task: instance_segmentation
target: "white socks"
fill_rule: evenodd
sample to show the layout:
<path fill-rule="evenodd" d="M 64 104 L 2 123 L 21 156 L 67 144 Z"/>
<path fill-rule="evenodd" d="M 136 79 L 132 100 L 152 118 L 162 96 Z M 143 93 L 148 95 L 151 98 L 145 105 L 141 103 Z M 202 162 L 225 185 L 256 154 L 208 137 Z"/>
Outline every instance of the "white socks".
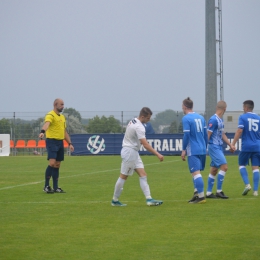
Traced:
<path fill-rule="evenodd" d="M 146 198 L 146 199 L 150 199 L 152 198 L 150 193 L 150 189 L 148 184 L 147 181 L 147 176 L 143 176 L 145 177 L 141 177 L 139 178 L 140 184 L 140 186 Z"/>
<path fill-rule="evenodd" d="M 125 180 L 119 177 L 115 185 L 114 193 L 113 198 L 114 201 L 118 201 L 119 198 L 123 190 L 123 185 L 124 187 Z M 140 184 L 140 186 L 147 200 L 152 198 L 150 193 L 150 189 L 148 184 L 147 181 L 147 176 L 144 176 L 139 178 Z"/>
<path fill-rule="evenodd" d="M 119 177 L 115 185 L 114 193 L 113 198 L 114 201 L 118 201 L 118 199 L 120 196 L 122 192 L 125 181 L 125 180 Z"/>

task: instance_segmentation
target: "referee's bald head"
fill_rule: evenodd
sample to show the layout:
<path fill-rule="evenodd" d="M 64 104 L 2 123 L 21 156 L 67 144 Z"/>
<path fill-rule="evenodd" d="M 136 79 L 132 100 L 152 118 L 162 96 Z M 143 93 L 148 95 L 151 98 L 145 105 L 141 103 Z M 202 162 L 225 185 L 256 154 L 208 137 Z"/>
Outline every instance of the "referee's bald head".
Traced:
<path fill-rule="evenodd" d="M 59 98 L 56 98 L 54 101 L 53 105 L 55 106 L 60 103 L 63 103 L 63 100 Z"/>

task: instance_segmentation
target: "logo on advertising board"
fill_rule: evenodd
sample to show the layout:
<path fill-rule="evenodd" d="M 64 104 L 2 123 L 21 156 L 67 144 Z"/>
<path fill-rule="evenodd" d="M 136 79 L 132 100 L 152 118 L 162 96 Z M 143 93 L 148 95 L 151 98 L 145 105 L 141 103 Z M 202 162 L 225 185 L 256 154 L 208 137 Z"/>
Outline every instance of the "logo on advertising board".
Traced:
<path fill-rule="evenodd" d="M 101 152 L 105 150 L 105 140 L 98 135 L 94 135 L 90 137 L 87 144 L 87 149 L 93 154 L 99 154 L 97 153 Z"/>

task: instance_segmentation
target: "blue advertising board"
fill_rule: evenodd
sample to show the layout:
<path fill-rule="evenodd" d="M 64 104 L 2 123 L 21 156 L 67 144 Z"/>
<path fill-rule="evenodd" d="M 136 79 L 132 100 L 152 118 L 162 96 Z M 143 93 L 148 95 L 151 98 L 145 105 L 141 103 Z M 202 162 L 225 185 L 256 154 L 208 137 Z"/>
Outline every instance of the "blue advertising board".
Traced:
<path fill-rule="evenodd" d="M 121 151 L 124 134 L 71 134 L 71 140 L 74 146 L 75 150 L 71 155 L 119 155 Z M 183 134 L 151 134 L 146 136 L 147 140 L 153 148 L 159 152 L 164 155 L 180 155 L 182 150 L 182 142 Z M 147 155 L 152 154 L 143 148 L 145 147 L 141 147 L 140 152 L 141 155 Z M 223 150 L 226 155 L 230 155 L 229 148 L 224 143 Z M 241 140 L 238 140 L 237 147 L 238 151 L 235 152 L 237 155 L 241 146 Z M 234 133 L 227 134 L 227 136 L 231 142 L 234 135 Z"/>

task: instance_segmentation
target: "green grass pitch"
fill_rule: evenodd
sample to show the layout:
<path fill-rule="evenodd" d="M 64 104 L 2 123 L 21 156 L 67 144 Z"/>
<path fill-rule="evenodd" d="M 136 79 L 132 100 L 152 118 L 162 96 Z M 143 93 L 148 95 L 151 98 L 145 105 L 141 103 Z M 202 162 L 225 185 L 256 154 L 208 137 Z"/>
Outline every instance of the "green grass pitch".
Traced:
<path fill-rule="evenodd" d="M 13 156 L 0 158 L 0 259 L 7 260 L 20 259 L 32 260 L 49 259 L 109 259 L 113 260 L 126 259 L 143 260 L 160 259 L 208 259 L 212 260 L 217 259 L 252 260 L 260 258 L 260 212 L 259 197 L 252 196 L 252 191 L 246 196 L 241 196 L 244 186 L 238 170 L 237 161 L 237 156 L 227 156 L 229 168 L 223 184 L 223 190 L 230 198 L 226 200 L 217 199 L 213 200 L 207 199 L 206 204 L 196 205 L 187 203 L 193 193 L 192 179 L 188 171 L 187 162 L 182 162 L 180 156 L 167 156 L 161 164 L 155 156 L 142 156 L 145 166 L 151 191 L 153 197 L 164 201 L 163 205 L 156 207 L 150 207 L 146 206 L 137 175 L 128 178 L 120 200 L 124 203 L 128 203 L 127 207 L 114 207 L 110 205 L 115 183 L 119 175 L 121 161 L 120 156 L 98 156 L 66 157 L 61 166 L 59 185 L 68 193 L 64 194 L 46 194 L 42 191 L 44 183 L 44 173 L 48 162 L 45 156 Z M 206 190 L 209 167 L 209 158 L 207 158 L 207 165 L 203 175 Z M 249 169 L 250 181 L 253 175 Z M 216 183 L 213 192 L 216 188 Z"/>

